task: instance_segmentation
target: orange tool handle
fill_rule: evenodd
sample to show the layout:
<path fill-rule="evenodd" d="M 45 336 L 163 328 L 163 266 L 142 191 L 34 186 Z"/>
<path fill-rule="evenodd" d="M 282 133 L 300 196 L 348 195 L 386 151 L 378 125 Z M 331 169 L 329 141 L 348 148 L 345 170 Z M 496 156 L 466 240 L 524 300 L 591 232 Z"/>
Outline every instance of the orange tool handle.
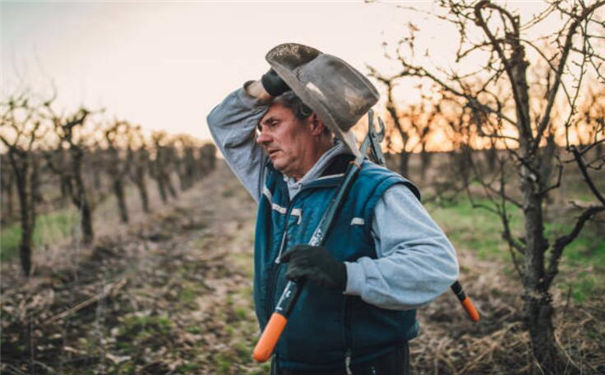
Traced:
<path fill-rule="evenodd" d="M 469 317 L 473 322 L 478 322 L 479 320 L 479 314 L 469 297 L 467 297 L 461 302 Z"/>
<path fill-rule="evenodd" d="M 468 315 L 470 319 L 474 322 L 479 322 L 479 314 L 471 300 L 465 293 L 459 281 L 456 281 L 451 287 L 452 291 L 455 293 Z"/>
<path fill-rule="evenodd" d="M 266 362 L 271 356 L 276 345 L 287 322 L 287 318 L 280 313 L 274 312 L 264 330 L 253 352 L 253 358 L 258 362 Z"/>

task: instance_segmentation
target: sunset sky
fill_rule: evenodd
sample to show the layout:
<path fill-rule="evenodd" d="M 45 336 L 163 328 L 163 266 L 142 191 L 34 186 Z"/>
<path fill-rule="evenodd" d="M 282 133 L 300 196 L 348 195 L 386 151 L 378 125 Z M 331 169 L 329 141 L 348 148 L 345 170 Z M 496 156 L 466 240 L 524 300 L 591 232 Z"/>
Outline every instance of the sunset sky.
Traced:
<path fill-rule="evenodd" d="M 422 37 L 419 42 L 438 47 L 439 55 L 432 55 L 433 61 L 447 61 L 456 46 L 455 32 L 426 19 L 422 14 L 398 8 L 393 3 L 367 4 L 360 2 L 145 2 L 88 1 L 84 2 L 1 2 L 1 83 L 3 98 L 26 87 L 38 93 L 49 93 L 54 84 L 58 91 L 57 108 L 73 109 L 82 104 L 92 109 L 106 108 L 108 114 L 140 124 L 147 130 L 164 129 L 172 133 L 188 133 L 202 139 L 210 138 L 205 123 L 205 116 L 224 96 L 247 80 L 257 78 L 269 68 L 263 57 L 267 51 L 279 43 L 296 42 L 307 44 L 344 59 L 364 72 L 365 63 L 385 69 L 390 65 L 385 63 L 381 41 L 394 41 L 403 33 L 408 22 L 412 21 L 421 27 Z M 528 17 L 542 7 L 540 2 L 517 2 Z M 397 2 L 426 10 L 431 8 L 431 2 Z M 415 101 L 418 95 L 411 91 L 406 100 Z"/>

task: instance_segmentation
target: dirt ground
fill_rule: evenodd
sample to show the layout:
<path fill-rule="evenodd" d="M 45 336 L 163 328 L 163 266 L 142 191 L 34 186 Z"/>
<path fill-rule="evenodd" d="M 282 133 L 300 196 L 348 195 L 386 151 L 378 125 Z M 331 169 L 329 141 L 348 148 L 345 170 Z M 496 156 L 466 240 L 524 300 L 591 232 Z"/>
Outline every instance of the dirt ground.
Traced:
<path fill-rule="evenodd" d="M 255 364 L 250 354 L 259 334 L 252 305 L 252 252 L 256 205 L 223 163 L 219 161 L 217 170 L 167 207 L 156 206 L 153 214 L 121 229 L 110 222 L 102 223 L 99 237 L 90 249 L 75 243 L 52 246 L 37 256 L 36 274 L 28 280 L 21 277 L 16 263 L 2 265 L 2 291 L 1 374 L 264 374 L 268 372 L 267 364 Z M 527 374 L 533 362 L 521 318 L 521 290 L 519 280 L 501 264 L 476 259 L 471 253 L 459 249 L 462 282 L 480 310 L 482 321 L 476 325 L 467 319 L 453 294 L 447 293 L 418 312 L 421 327 L 420 336 L 410 343 L 413 374 Z M 557 310 L 557 341 L 570 363 L 568 373 L 605 374 L 605 304 L 602 299 L 576 305 L 568 296 L 556 294 L 553 299 Z"/>

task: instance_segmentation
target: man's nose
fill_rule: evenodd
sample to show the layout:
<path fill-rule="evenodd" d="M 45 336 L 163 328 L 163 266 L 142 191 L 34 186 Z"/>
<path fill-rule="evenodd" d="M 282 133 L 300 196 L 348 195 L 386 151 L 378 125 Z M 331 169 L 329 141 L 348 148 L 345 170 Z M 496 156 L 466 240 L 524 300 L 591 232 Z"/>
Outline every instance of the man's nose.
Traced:
<path fill-rule="evenodd" d="M 272 138 L 265 132 L 261 132 L 263 131 L 259 132 L 257 136 L 256 141 L 259 144 L 265 144 L 271 142 Z"/>

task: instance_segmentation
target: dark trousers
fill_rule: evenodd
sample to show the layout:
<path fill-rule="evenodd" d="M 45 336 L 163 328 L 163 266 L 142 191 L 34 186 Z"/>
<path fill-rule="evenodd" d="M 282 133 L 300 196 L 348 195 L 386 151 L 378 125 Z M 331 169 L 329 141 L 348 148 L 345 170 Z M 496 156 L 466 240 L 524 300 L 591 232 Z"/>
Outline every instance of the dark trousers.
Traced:
<path fill-rule="evenodd" d="M 389 353 L 368 362 L 356 365 L 351 365 L 350 370 L 353 375 L 410 375 L 409 362 L 409 352 L 408 343 L 404 342 Z M 276 361 L 274 360 L 271 367 L 271 375 L 347 375 L 346 368 L 330 371 L 306 371 L 286 369 L 278 367 Z"/>

